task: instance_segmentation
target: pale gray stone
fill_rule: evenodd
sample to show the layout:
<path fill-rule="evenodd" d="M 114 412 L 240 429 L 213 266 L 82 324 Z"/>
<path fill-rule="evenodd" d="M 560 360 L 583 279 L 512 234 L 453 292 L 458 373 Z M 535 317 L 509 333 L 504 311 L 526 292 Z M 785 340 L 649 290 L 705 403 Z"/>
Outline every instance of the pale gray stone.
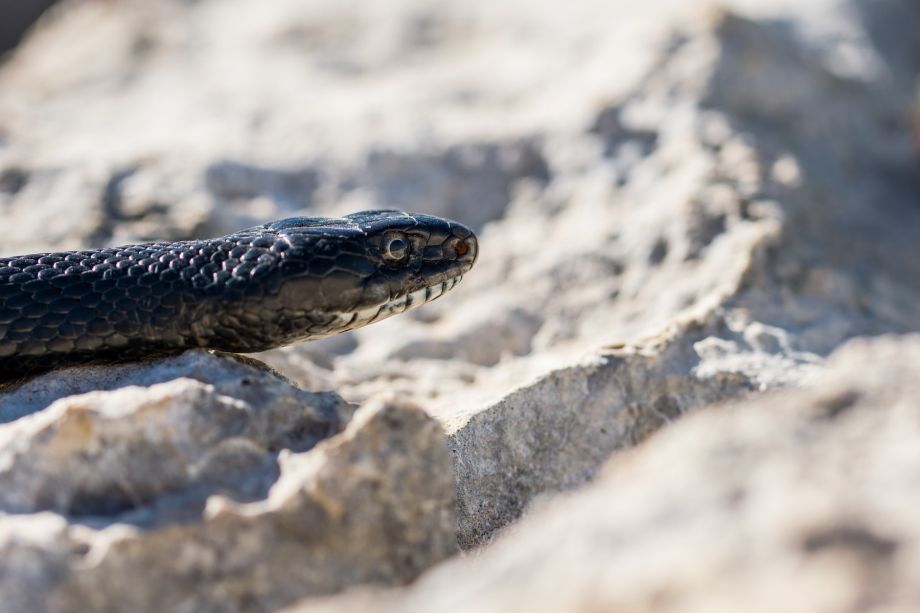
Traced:
<path fill-rule="evenodd" d="M 393 401 L 376 401 L 362 407 L 345 430 L 305 452 L 283 451 L 279 457 L 279 476 L 262 496 L 248 502 L 213 493 L 202 508 L 159 514 L 154 524 L 135 523 L 136 514 L 100 516 L 83 520 L 46 513 L 13 515 L 0 519 L 0 548 L 5 553 L 0 568 L 0 591 L 8 611 L 270 611 L 304 596 L 327 594 L 355 584 L 399 585 L 409 581 L 425 569 L 455 552 L 454 486 L 442 427 L 420 409 Z M 173 414 L 194 410 L 180 405 L 208 387 L 200 383 L 181 381 L 153 387 L 149 395 L 159 408 L 147 404 L 146 411 Z M 114 401 L 139 392 L 130 388 L 108 393 L 110 402 L 100 405 L 110 421 L 128 422 Z M 151 443 L 167 446 L 170 441 L 159 421 L 148 414 Z M 95 461 L 101 482 L 108 473 L 132 479 L 130 465 L 123 470 Z M 169 476 L 169 461 L 146 454 L 151 478 L 159 467 Z M 191 463 L 189 450 L 173 447 L 175 467 Z M 71 441 L 70 449 L 93 451 L 93 446 Z M 63 410 L 57 405 L 30 420 Z M 170 400 L 156 397 L 177 390 Z M 223 402 L 219 396 L 204 394 L 215 402 Z M 194 431 L 173 436 L 193 438 Z M 113 438 L 116 425 L 109 425 L 108 434 Z M 207 477 L 199 477 L 195 483 L 207 483 Z M 90 417 L 80 425 L 92 425 Z"/>
<path fill-rule="evenodd" d="M 86 366 L 61 369 L 20 382 L 0 386 L 0 422 L 8 422 L 47 407 L 56 400 L 93 391 L 112 390 L 129 386 L 149 386 L 185 377 L 213 385 L 215 392 L 262 406 L 283 403 L 291 406 L 296 403 L 322 405 L 331 407 L 342 402 L 334 393 L 309 394 L 291 386 L 289 382 L 261 362 L 233 354 L 219 354 L 201 350 L 192 350 L 173 357 L 121 364 Z"/>
<path fill-rule="evenodd" d="M 112 391 L 75 395 L 59 400 L 45 410 L 0 427 L 0 510 L 7 513 L 26 513 L 49 510 L 71 516 L 108 515 L 142 507 L 162 498 L 192 489 L 197 498 L 216 491 L 232 492 L 236 497 L 249 498 L 262 494 L 276 478 L 275 457 L 281 449 L 304 450 L 344 429 L 352 409 L 333 394 L 306 394 L 290 388 L 288 396 L 261 396 L 258 400 L 230 397 L 199 381 L 182 378 L 149 387 L 131 386 Z"/>
<path fill-rule="evenodd" d="M 920 525 L 916 520 L 920 491 L 917 485 L 920 463 L 920 336 L 851 342 L 833 356 L 827 370 L 810 389 L 772 394 L 690 416 L 647 441 L 642 447 L 614 457 L 587 489 L 545 504 L 476 556 L 450 562 L 428 573 L 411 588 L 305 603 L 287 610 L 302 613 L 365 611 L 396 612 L 609 611 L 754 612 L 879 610 L 905 612 L 920 608 L 916 571 L 920 555 Z"/>
<path fill-rule="evenodd" d="M 458 538 L 463 547 L 472 547 L 488 541 L 496 531 L 514 521 L 538 496 L 582 485 L 593 477 L 600 464 L 614 452 L 637 445 L 655 431 L 691 410 L 754 390 L 753 382 L 742 374 L 694 372 L 701 359 L 687 343 L 688 330 L 681 335 L 644 349 L 633 347 L 607 351 L 588 362 L 561 369 L 481 410 L 450 434 L 450 446 L 457 475 L 458 509 Z"/>
<path fill-rule="evenodd" d="M 445 534 L 455 530 L 463 547 L 481 547 L 523 516 L 522 528 L 558 495 L 597 480 L 599 506 L 609 499 L 601 464 L 635 446 L 653 448 L 652 434 L 720 402 L 814 382 L 830 353 L 853 336 L 920 331 L 920 218 L 915 109 L 918 7 L 912 0 L 794 2 L 775 0 L 725 0 L 726 8 L 676 0 L 534 0 L 352 3 L 288 0 L 165 0 L 161 2 L 63 2 L 0 69 L 0 254 L 215 235 L 294 214 L 327 215 L 376 206 L 412 207 L 478 226 L 481 259 L 459 288 L 423 309 L 346 335 L 260 354 L 288 380 L 255 363 L 199 352 L 155 362 L 54 372 L 0 392 L 2 507 L 22 514 L 0 518 L 0 586 L 13 609 L 40 609 L 46 592 L 88 608 L 138 604 L 190 610 L 278 607 L 306 593 L 327 593 L 366 582 L 404 582 L 455 549 Z M 452 466 L 417 448 L 433 437 L 404 439 L 378 454 L 365 438 L 353 449 L 373 460 L 329 464 L 328 483 L 350 484 L 364 474 L 382 483 L 374 495 L 342 495 L 342 523 L 321 523 L 322 557 L 277 523 L 275 488 L 303 462 L 342 437 L 309 429 L 318 406 L 335 406 L 342 426 L 351 411 L 332 391 L 357 404 L 384 391 L 419 403 L 446 426 Z M 512 541 L 511 568 L 547 587 L 594 578 L 605 587 L 604 567 L 584 567 L 613 535 L 657 578 L 658 530 L 681 503 L 658 508 L 657 490 L 629 498 L 635 535 L 599 527 L 603 510 L 552 511 L 572 534 L 576 556 L 550 526 L 551 543 Z M 457 516 L 434 512 L 430 543 L 408 528 L 386 542 L 394 506 L 411 514 L 447 503 L 440 487 L 456 480 Z M 761 543 L 771 535 L 767 519 L 741 532 L 705 532 L 684 549 L 687 569 L 701 552 Z M 413 485 L 396 504 L 387 472 L 410 456 L 428 462 L 435 504 Z M 683 458 L 669 455 L 641 487 L 672 487 L 688 501 Z M 531 586 L 473 569 L 464 588 L 503 583 L 527 595 Z M 841 547 L 820 547 L 833 571 L 862 533 L 845 528 Z M 279 502 L 292 526 L 313 519 L 314 506 Z M 714 489 L 735 481 L 731 466 L 718 465 L 708 475 Z M 566 568 L 517 565 L 517 556 L 553 560 L 557 551 Z M 810 503 L 807 490 L 795 496 L 767 502 L 795 511 Z M 738 455 L 762 453 L 761 441 L 740 437 Z M 667 584 L 655 593 L 664 607 L 683 584 Z M 433 605 L 457 595 L 450 584 Z M 371 543 L 365 559 L 356 550 L 365 537 Z M 913 533 L 897 527 L 881 541 Z M 183 568 L 200 577 L 195 591 Z"/>

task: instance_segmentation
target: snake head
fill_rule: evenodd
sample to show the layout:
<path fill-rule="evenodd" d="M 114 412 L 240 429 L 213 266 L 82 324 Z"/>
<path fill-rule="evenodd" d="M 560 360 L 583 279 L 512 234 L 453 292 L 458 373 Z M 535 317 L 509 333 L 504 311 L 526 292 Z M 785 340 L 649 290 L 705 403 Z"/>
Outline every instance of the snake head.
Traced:
<path fill-rule="evenodd" d="M 324 336 L 359 327 L 405 311 L 435 299 L 452 289 L 473 266 L 479 253 L 477 239 L 470 229 L 456 222 L 432 216 L 389 210 L 373 210 L 355 213 L 339 218 L 292 218 L 270 223 L 261 227 L 287 242 L 289 248 L 283 251 L 281 266 L 284 271 L 280 294 L 282 310 L 310 320 L 303 335 L 291 340 Z"/>

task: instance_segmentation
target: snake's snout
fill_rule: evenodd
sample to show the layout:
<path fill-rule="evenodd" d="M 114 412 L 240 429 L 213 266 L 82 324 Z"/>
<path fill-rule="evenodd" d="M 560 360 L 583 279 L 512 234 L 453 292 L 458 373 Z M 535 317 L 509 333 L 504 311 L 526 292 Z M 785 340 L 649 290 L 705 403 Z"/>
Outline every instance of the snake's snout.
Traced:
<path fill-rule="evenodd" d="M 454 249 L 456 260 L 461 264 L 463 273 L 469 271 L 473 266 L 478 256 L 478 240 L 471 231 L 465 238 L 458 239 Z"/>

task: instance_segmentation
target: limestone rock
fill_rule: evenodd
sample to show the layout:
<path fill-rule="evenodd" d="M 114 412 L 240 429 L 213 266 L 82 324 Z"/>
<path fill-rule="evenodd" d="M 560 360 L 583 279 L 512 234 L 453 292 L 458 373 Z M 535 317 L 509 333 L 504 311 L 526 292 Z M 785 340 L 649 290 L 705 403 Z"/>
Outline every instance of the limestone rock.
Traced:
<path fill-rule="evenodd" d="M 548 318 L 536 337 L 555 325 L 559 337 L 579 338 L 592 325 L 600 331 L 622 328 L 625 334 L 643 318 L 614 314 L 632 301 L 661 308 L 677 298 L 686 280 L 694 287 L 692 299 L 669 316 L 656 315 L 671 324 L 614 354 L 601 351 L 592 358 L 563 367 L 474 411 L 447 413 L 458 476 L 461 544 L 474 547 L 520 515 L 533 499 L 586 482 L 609 453 L 636 443 L 656 428 L 687 411 L 756 390 L 804 384 L 815 373 L 823 355 L 853 335 L 920 329 L 917 310 L 910 306 L 920 295 L 916 236 L 920 235 L 920 209 L 915 206 L 919 175 L 912 174 L 907 130 L 888 141 L 886 125 L 904 108 L 886 101 L 870 102 L 874 85 L 832 72 L 819 55 L 778 23 L 752 20 L 720 10 L 673 36 L 674 48 L 637 88 L 603 111 L 593 126 L 610 156 L 622 147 L 645 147 L 634 171 L 658 174 L 664 161 L 682 152 L 700 164 L 698 183 L 682 192 L 688 200 L 655 203 L 656 213 L 643 208 L 641 214 L 659 220 L 660 241 L 641 231 L 640 213 L 622 212 L 623 225 L 648 240 L 648 262 L 640 262 L 637 249 L 622 257 L 623 268 L 644 273 L 631 289 L 626 274 L 617 287 L 628 292 L 629 299 L 610 298 L 606 309 L 576 309 L 574 323 Z M 564 276 L 542 271 L 552 281 L 536 302 L 545 314 L 563 302 L 573 308 L 576 280 L 596 286 L 614 278 L 593 270 L 588 256 Z M 875 171 L 842 179 L 869 147 L 876 153 Z M 660 122 L 631 124 L 625 118 L 647 106 L 658 109 Z M 884 82 L 897 100 L 905 85 Z M 684 122 L 672 117 L 675 96 Z M 823 108 L 820 121 L 810 120 L 813 108 Z M 843 182 L 858 191 L 837 194 Z M 627 181 L 627 193 L 643 183 Z M 587 270 L 594 272 L 590 280 L 576 275 Z"/>
<path fill-rule="evenodd" d="M 641 448 L 615 456 L 589 488 L 546 504 L 477 556 L 443 565 L 406 590 L 358 595 L 324 602 L 306 602 L 290 611 L 324 613 L 367 610 L 412 612 L 585 611 L 843 611 L 862 610 L 911 611 L 920 606 L 915 567 L 920 556 L 920 528 L 915 518 L 920 496 L 915 477 L 920 469 L 920 336 L 852 342 L 832 357 L 826 373 L 808 390 L 771 394 L 689 417 L 650 439 Z"/>
<path fill-rule="evenodd" d="M 716 437 L 727 463 L 706 464 L 687 442 L 635 483 L 598 471 L 609 456 L 657 457 L 656 430 L 684 431 L 683 414 L 779 388 L 810 386 L 832 352 L 853 337 L 920 331 L 920 173 L 911 117 L 916 101 L 918 4 L 913 0 L 792 2 L 777 0 L 724 0 L 721 6 L 673 0 L 503 0 L 394 0 L 357 6 L 335 0 L 184 0 L 97 2 L 62 0 L 0 69 L 0 254 L 217 235 L 283 216 L 334 214 L 378 206 L 413 207 L 477 226 L 481 260 L 456 291 L 417 311 L 342 336 L 259 354 L 286 379 L 258 364 L 200 351 L 149 363 L 58 371 L 0 391 L 2 505 L 18 513 L 0 517 L 0 586 L 12 607 L 153 605 L 199 609 L 276 608 L 306 594 L 328 593 L 364 582 L 404 582 L 453 551 L 452 531 L 468 549 L 499 539 L 494 553 L 449 567 L 468 578 L 469 604 L 512 603 L 511 587 L 551 604 L 572 604 L 558 580 L 590 581 L 630 606 L 648 580 L 662 608 L 696 580 L 679 573 L 705 554 L 782 553 L 783 514 L 815 508 L 807 488 L 779 491 L 815 466 L 846 464 L 838 452 L 816 452 L 817 439 L 837 451 L 837 427 L 773 415 L 773 397 L 749 431 L 725 416 L 690 421 L 733 431 L 738 444 Z M 828 561 L 816 575 L 874 555 L 896 568 L 913 528 L 856 525 L 830 512 L 800 556 Z M 342 435 L 350 408 L 384 391 L 418 402 L 447 429 L 449 453 L 424 432 L 435 422 L 406 419 L 407 438 L 361 438 L 361 417 Z M 854 477 L 859 499 L 901 509 L 913 499 L 907 480 L 884 492 L 881 476 Z M 745 581 L 774 577 L 775 591 L 809 574 L 773 574 L 751 563 Z M 404 598 L 439 606 L 458 591 L 428 596 L 437 573 Z M 889 366 L 892 386 L 902 367 L 874 345 L 849 350 Z M 516 537 L 547 503 L 546 539 Z M 843 394 L 832 404 L 861 406 L 844 379 L 820 384 Z M 855 384 L 868 398 L 883 397 L 869 369 Z M 730 486 L 750 487 L 759 509 L 732 497 Z M 331 457 L 345 439 L 368 451 Z M 835 490 L 826 500 L 867 518 Z M 457 516 L 447 510 L 451 475 L 456 479 Z M 750 468 L 760 481 L 740 482 L 734 464 Z M 491 555 L 509 560 L 510 576 L 494 571 Z M 703 526 L 680 541 L 697 509 Z M 730 531 L 736 513 L 758 519 Z M 321 502 L 301 494 L 322 481 Z M 595 479 L 596 488 L 552 500 Z M 770 427 L 790 440 L 753 436 Z M 541 589 L 513 581 L 517 570 Z M 820 469 L 815 483 L 837 487 Z M 503 597 L 484 588 L 507 584 Z M 716 435 L 696 433 L 704 447 Z"/>
<path fill-rule="evenodd" d="M 72 516 L 107 515 L 144 506 L 155 500 L 192 489 L 198 497 L 214 491 L 228 491 L 246 499 L 263 493 L 276 477 L 275 456 L 281 449 L 305 450 L 343 429 L 350 415 L 349 406 L 333 395 L 291 395 L 282 399 L 263 398 L 258 404 L 218 393 L 214 386 L 182 378 L 149 387 L 131 386 L 108 392 L 94 392 L 62 398 L 40 413 L 0 426 L 0 510 L 10 514 L 49 510 Z"/>
<path fill-rule="evenodd" d="M 202 510 L 180 509 L 169 515 L 161 511 L 152 525 L 137 521 L 137 514 L 97 515 L 80 523 L 47 513 L 0 518 L 0 547 L 5 553 L 0 588 L 5 603 L 17 603 L 13 611 L 120 611 L 124 610 L 269 611 L 304 596 L 330 593 L 352 585 L 370 583 L 389 585 L 404 583 L 457 550 L 453 529 L 454 490 L 443 432 L 438 423 L 418 409 L 391 401 L 376 401 L 360 409 L 345 431 L 304 452 L 282 451 L 278 460 L 280 474 L 267 493 L 248 502 L 212 494 Z M 207 386 L 199 383 L 180 382 L 164 384 L 194 395 Z M 159 442 L 162 432 L 150 415 L 150 434 Z M 136 392 L 129 389 L 109 393 L 112 401 Z M 183 410 L 160 401 L 162 412 Z M 173 462 L 188 462 L 189 451 L 184 454 Z M 109 413 L 119 413 L 114 404 Z"/>
<path fill-rule="evenodd" d="M 458 537 L 463 547 L 474 547 L 488 541 L 496 531 L 517 519 L 536 498 L 584 484 L 612 453 L 638 444 L 653 432 L 690 411 L 725 398 L 741 395 L 757 388 L 756 382 L 740 373 L 707 373 L 700 368 L 700 355 L 683 335 L 645 347 L 627 347 L 602 353 L 593 360 L 555 371 L 471 416 L 450 433 L 450 444 L 457 476 L 459 525 Z"/>
<path fill-rule="evenodd" d="M 330 407 L 337 406 L 347 421 L 347 412 L 340 398 L 331 393 L 306 393 L 294 387 L 286 380 L 258 361 L 229 354 L 217 354 L 201 350 L 193 350 L 173 357 L 121 364 L 75 367 L 50 372 L 19 383 L 8 383 L 0 387 L 0 422 L 7 422 L 47 407 L 56 400 L 93 391 L 112 390 L 130 386 L 149 386 L 182 378 L 189 378 L 213 385 L 214 392 L 242 400 L 258 406 L 290 406 L 317 404 Z"/>

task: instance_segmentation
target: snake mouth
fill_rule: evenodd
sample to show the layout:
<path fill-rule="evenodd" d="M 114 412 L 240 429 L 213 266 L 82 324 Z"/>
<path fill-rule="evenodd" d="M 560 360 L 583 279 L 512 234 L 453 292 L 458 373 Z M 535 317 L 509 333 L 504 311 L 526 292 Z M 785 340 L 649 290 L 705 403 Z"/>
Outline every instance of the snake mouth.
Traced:
<path fill-rule="evenodd" d="M 372 306 L 346 313 L 338 313 L 330 327 L 336 332 L 351 330 L 379 321 L 404 312 L 432 301 L 442 296 L 455 287 L 463 279 L 463 274 L 459 273 L 442 281 L 401 295 L 382 304 Z"/>
<path fill-rule="evenodd" d="M 442 282 L 429 286 L 424 287 L 396 298 L 380 306 L 378 310 L 378 318 L 385 317 L 407 311 L 413 308 L 432 301 L 443 295 L 457 285 L 463 278 L 461 273 Z M 369 311 L 375 310 L 373 309 L 366 309 Z"/>
<path fill-rule="evenodd" d="M 381 305 L 359 310 L 354 313 L 354 317 L 348 326 L 353 327 L 361 326 L 387 318 L 393 315 L 399 314 L 432 301 L 445 294 L 456 286 L 463 278 L 463 274 L 458 274 L 443 281 L 402 295 Z"/>

